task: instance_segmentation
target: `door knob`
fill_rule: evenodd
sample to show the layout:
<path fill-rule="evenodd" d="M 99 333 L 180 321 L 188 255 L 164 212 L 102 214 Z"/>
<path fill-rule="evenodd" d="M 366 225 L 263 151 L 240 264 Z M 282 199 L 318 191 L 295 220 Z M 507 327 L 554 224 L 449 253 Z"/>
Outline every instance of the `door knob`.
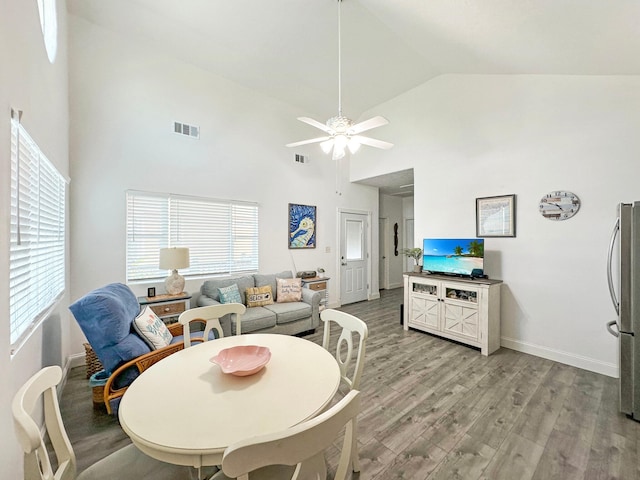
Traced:
<path fill-rule="evenodd" d="M 347 264 L 347 262 L 341 262 L 342 267 L 343 266 L 346 266 Z"/>

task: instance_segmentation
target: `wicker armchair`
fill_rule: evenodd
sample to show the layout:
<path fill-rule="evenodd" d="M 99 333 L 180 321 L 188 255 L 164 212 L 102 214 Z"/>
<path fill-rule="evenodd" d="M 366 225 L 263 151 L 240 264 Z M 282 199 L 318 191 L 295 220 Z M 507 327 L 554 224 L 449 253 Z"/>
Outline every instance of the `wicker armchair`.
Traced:
<path fill-rule="evenodd" d="M 184 348 L 183 335 L 183 326 L 179 323 L 167 326 L 173 338 L 170 344 L 164 347 L 154 349 L 138 334 L 133 326 L 134 321 L 141 311 L 136 297 L 127 285 L 113 283 L 90 292 L 75 302 L 69 307 L 95 353 L 109 376 L 102 392 L 104 402 L 108 413 L 115 415 L 121 398 L 128 387 L 140 373 L 162 359 Z M 191 334 L 191 342 L 202 341 L 204 321 L 195 318 L 193 324 L 199 322 L 203 325 Z"/>

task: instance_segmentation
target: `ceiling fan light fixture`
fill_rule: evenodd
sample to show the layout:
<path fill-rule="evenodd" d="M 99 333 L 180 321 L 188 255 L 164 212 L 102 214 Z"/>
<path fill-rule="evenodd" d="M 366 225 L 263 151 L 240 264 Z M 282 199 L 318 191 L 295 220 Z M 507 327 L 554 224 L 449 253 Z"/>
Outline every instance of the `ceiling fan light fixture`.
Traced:
<path fill-rule="evenodd" d="M 359 141 L 358 141 L 354 138 L 350 138 L 347 144 L 348 147 L 351 154 L 355 154 L 359 150 L 361 145 Z"/>
<path fill-rule="evenodd" d="M 320 143 L 320 146 L 322 150 L 325 154 L 329 154 L 331 151 L 333 147 L 333 139 L 331 139 Z"/>
<path fill-rule="evenodd" d="M 308 117 L 298 117 L 299 120 L 323 131 L 329 136 L 315 138 L 287 144 L 286 147 L 295 147 L 312 143 L 320 143 L 321 148 L 325 154 L 329 154 L 333 149 L 332 159 L 338 160 L 344 157 L 346 148 L 354 155 L 363 144 L 377 148 L 388 149 L 392 147 L 391 143 L 360 135 L 363 132 L 389 123 L 386 118 L 379 116 L 357 123 L 342 114 L 341 64 L 342 66 L 341 51 L 341 0 L 337 0 L 338 8 L 338 115 L 332 117 L 324 124 Z"/>

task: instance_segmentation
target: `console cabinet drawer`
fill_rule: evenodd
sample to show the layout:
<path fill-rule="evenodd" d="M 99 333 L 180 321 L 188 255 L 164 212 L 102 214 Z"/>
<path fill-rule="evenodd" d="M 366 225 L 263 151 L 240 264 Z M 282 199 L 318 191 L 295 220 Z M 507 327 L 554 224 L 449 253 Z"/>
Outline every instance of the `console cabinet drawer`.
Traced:
<path fill-rule="evenodd" d="M 182 313 L 186 310 L 186 306 L 184 301 L 173 303 L 169 303 L 156 305 L 152 305 L 151 308 L 159 317 L 173 315 L 178 315 Z"/>

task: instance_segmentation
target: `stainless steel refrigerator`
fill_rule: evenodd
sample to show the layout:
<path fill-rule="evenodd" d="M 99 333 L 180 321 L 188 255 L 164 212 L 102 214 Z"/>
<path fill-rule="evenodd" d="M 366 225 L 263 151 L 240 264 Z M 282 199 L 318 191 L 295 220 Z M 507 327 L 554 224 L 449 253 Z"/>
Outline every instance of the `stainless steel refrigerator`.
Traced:
<path fill-rule="evenodd" d="M 620 411 L 640 422 L 640 201 L 632 204 L 622 203 L 618 205 L 618 216 L 613 231 L 609 247 L 607 271 L 610 294 L 617 314 L 617 319 L 607 323 L 607 330 L 619 339 L 619 387 Z"/>

